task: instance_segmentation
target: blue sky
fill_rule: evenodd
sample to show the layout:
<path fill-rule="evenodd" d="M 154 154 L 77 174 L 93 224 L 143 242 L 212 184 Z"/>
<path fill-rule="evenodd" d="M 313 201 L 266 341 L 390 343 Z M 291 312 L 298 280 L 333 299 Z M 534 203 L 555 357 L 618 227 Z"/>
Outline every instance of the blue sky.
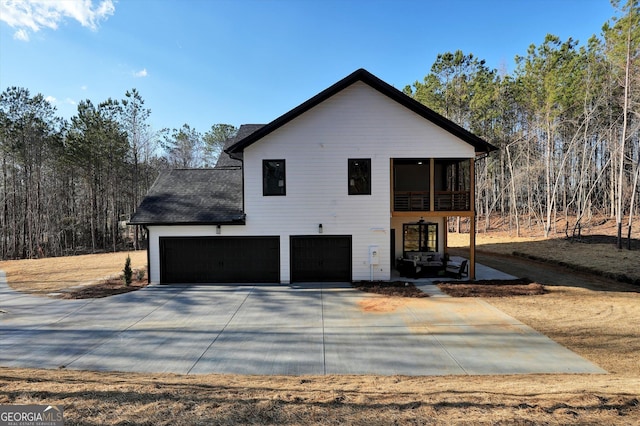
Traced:
<path fill-rule="evenodd" d="M 203 133 L 214 124 L 268 123 L 359 68 L 366 69 L 399 89 L 425 77 L 438 54 L 459 49 L 487 61 L 488 67 L 513 71 L 515 55 L 525 55 L 529 45 L 542 43 L 547 32 L 557 35 L 563 40 L 572 37 L 584 45 L 592 34 L 600 35 L 602 24 L 616 13 L 608 0 L 238 0 L 84 0 L 0 0 L 0 91 L 12 86 L 25 87 L 33 94 L 41 93 L 57 107 L 60 116 L 69 118 L 76 113 L 77 103 L 85 98 L 97 103 L 109 98 L 122 99 L 127 90 L 137 88 L 151 112 L 150 123 L 154 129 L 177 128 L 187 123 Z"/>

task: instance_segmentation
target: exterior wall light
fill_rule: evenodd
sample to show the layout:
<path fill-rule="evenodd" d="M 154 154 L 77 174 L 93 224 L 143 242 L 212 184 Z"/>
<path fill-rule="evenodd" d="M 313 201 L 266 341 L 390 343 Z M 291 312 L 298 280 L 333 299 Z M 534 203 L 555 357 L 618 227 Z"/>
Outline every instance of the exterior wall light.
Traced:
<path fill-rule="evenodd" d="M 217 235 L 221 234 L 221 225 L 218 224 L 216 227 L 216 234 L 219 234 Z"/>
<path fill-rule="evenodd" d="M 318 226 L 318 233 L 321 234 L 323 233 L 323 226 L 324 225 L 320 224 Z"/>

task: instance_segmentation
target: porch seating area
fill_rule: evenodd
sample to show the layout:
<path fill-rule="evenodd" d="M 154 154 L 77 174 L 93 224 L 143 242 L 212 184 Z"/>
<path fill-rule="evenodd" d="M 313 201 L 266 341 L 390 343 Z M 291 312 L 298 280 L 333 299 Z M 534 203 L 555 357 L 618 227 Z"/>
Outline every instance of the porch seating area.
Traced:
<path fill-rule="evenodd" d="M 460 263 L 454 262 L 448 262 L 445 268 L 446 274 L 455 278 L 460 279 L 464 276 L 464 277 L 468 277 L 468 260 L 464 258 Z"/>
<path fill-rule="evenodd" d="M 401 278 L 410 278 L 414 279 L 425 278 L 451 278 L 460 279 L 469 277 L 469 260 L 462 258 L 456 258 L 453 260 L 446 260 L 438 253 L 432 253 L 425 256 L 411 254 L 406 257 L 399 257 L 396 262 L 396 271 Z"/>
<path fill-rule="evenodd" d="M 415 283 L 417 285 L 421 285 L 423 290 L 428 291 L 433 287 L 433 282 L 443 280 L 444 276 L 432 277 L 416 277 L 414 278 L 400 275 L 400 273 L 397 269 L 393 269 L 391 273 L 391 281 L 403 281 Z M 496 270 L 480 263 L 476 263 L 476 280 L 509 280 L 517 278 L 517 277 Z M 451 256 L 450 262 L 461 264 L 465 258 L 457 256 Z M 470 267 L 470 263 L 467 261 L 467 271 Z M 467 281 L 469 277 L 463 277 Z M 447 278 L 450 280 L 454 278 Z"/>
<path fill-rule="evenodd" d="M 427 252 L 407 252 L 404 257 L 398 257 L 396 264 L 396 269 L 401 277 L 414 278 L 441 277 L 451 277 L 459 279 L 465 276 L 468 277 L 468 260 L 452 261 L 448 259 L 448 256 L 443 256 L 439 253 Z"/>
<path fill-rule="evenodd" d="M 404 256 L 397 259 L 397 264 L 396 266 L 401 276 L 412 278 L 431 276 L 437 276 L 444 275 L 445 263 L 440 253 L 426 252 L 407 252 Z"/>

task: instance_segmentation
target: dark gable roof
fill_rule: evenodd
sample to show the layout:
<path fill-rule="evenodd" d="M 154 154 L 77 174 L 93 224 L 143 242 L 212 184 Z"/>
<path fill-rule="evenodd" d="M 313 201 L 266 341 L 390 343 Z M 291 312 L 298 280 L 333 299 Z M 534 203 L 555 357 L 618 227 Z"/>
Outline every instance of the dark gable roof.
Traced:
<path fill-rule="evenodd" d="M 217 167 L 212 169 L 177 169 L 163 172 L 154 183 L 131 219 L 129 223 L 138 225 L 159 224 L 173 225 L 178 224 L 244 224 L 244 218 L 242 196 L 242 170 L 238 167 Z"/>
<path fill-rule="evenodd" d="M 208 169 L 176 169 L 163 172 L 154 183 L 131 219 L 130 224 L 143 225 L 212 224 L 244 224 L 242 184 L 242 162 L 231 157 L 223 150 L 215 167 Z M 240 139 L 248 136 L 264 125 L 242 125 L 234 138 L 230 138 L 225 144 L 225 150 Z"/>
<path fill-rule="evenodd" d="M 242 161 L 230 157 L 230 155 L 225 151 L 239 141 L 245 138 L 253 133 L 257 130 L 264 126 L 264 124 L 242 124 L 236 133 L 235 137 L 231 138 L 226 142 L 222 152 L 219 157 L 217 162 L 216 167 L 242 167 Z"/>
<path fill-rule="evenodd" d="M 245 148 L 307 111 L 356 82 L 360 81 L 366 84 L 447 131 L 473 146 L 476 153 L 487 153 L 498 149 L 484 140 L 444 117 L 375 76 L 364 69 L 359 69 L 307 101 L 276 119 L 270 123 L 258 129 L 244 138 L 236 138 L 236 142 L 226 150 L 231 156 L 237 158 Z"/>

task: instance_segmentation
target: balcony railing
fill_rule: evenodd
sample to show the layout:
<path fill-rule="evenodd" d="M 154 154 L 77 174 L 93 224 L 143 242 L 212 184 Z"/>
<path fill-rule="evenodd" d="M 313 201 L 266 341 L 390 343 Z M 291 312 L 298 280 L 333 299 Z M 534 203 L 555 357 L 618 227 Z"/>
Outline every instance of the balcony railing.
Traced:
<path fill-rule="evenodd" d="M 394 194 L 394 211 L 428 211 L 430 207 L 429 195 L 428 191 L 411 192 L 407 191 L 396 191 Z"/>
<path fill-rule="evenodd" d="M 470 191 L 435 191 L 435 211 L 470 211 Z"/>
<path fill-rule="evenodd" d="M 470 211 L 470 191 L 436 191 L 434 197 L 435 211 Z M 406 191 L 396 191 L 394 194 L 394 211 L 430 211 L 430 199 L 428 191 L 418 191 L 414 192 Z"/>

